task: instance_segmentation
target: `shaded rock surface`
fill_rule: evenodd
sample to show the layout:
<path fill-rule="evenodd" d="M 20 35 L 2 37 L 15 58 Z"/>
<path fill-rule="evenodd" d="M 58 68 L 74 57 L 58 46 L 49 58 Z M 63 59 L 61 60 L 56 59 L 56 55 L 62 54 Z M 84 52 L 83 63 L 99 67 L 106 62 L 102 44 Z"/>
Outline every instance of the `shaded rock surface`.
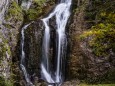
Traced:
<path fill-rule="evenodd" d="M 0 44 L 0 76 L 4 77 L 7 80 L 9 80 L 10 77 L 11 79 L 12 73 L 11 71 L 13 70 L 12 65 L 12 60 L 15 55 L 16 55 L 15 50 L 18 40 L 17 38 L 19 31 L 19 27 L 20 29 L 22 22 L 23 24 L 23 16 L 21 12 L 22 12 L 21 8 L 17 5 L 19 4 L 14 1 L 7 1 L 2 0 L 3 4 L 1 4 L 1 6 L 3 5 L 3 8 L 1 10 L 6 12 L 3 15 L 4 18 L 3 21 L 0 21 L 1 22 L 3 23 L 0 23 L 0 41 L 1 39 Z M 5 7 L 4 7 L 7 3 L 8 2 L 8 4 L 6 8 L 7 8 L 9 9 L 5 9 Z M 14 8 L 16 9 L 18 10 L 14 10 Z M 20 19 L 18 18 L 19 16 L 20 18 Z"/>
<path fill-rule="evenodd" d="M 42 39 L 42 35 L 43 27 L 42 22 L 43 21 L 39 20 L 35 22 L 30 25 L 25 31 L 25 47 L 24 45 L 25 49 L 26 57 L 26 61 L 27 71 L 28 71 L 30 75 L 39 76 L 40 78 L 40 67 L 41 53 L 41 49 Z"/>
<path fill-rule="evenodd" d="M 69 65 L 69 75 L 68 75 L 70 79 L 77 79 L 84 80 L 95 83 L 98 82 L 100 83 L 101 82 L 107 78 L 106 76 L 108 76 L 108 72 L 111 70 L 114 70 L 115 66 L 114 65 L 114 60 L 115 54 L 110 54 L 109 56 L 105 57 L 98 57 L 93 53 L 91 48 L 90 48 L 88 44 L 89 38 L 85 39 L 85 41 L 81 41 L 79 37 L 84 32 L 82 31 L 87 31 L 93 25 L 97 23 L 88 22 L 90 21 L 90 16 L 88 20 L 87 11 L 85 10 L 90 10 L 92 5 L 93 5 L 91 1 L 89 0 L 84 0 L 79 3 L 79 5 L 77 4 L 79 0 L 74 0 L 75 3 L 74 6 L 76 9 L 73 9 L 76 11 L 73 11 L 73 17 L 70 18 L 72 18 L 71 21 L 72 24 L 70 25 L 69 30 L 70 51 L 70 55 L 68 63 Z M 96 15 L 93 16 L 96 18 Z M 111 58 L 111 62 L 110 60 Z"/>
<path fill-rule="evenodd" d="M 21 2 L 17 0 L 11 0 L 10 2 L 9 0 L 8 8 L 4 17 L 4 21 L 2 24 L 0 20 L 0 76 L 4 77 L 7 80 L 11 78 L 11 75 L 14 81 L 13 83 L 16 83 L 15 86 L 26 86 L 26 83 L 24 79 L 23 74 L 20 70 L 19 66 L 20 56 L 20 45 L 21 27 L 25 25 L 25 24 L 34 20 L 34 21 L 25 31 L 25 44 L 24 48 L 26 55 L 26 67 L 28 72 L 30 76 L 31 81 L 37 86 L 46 86 L 45 82 L 41 81 L 40 76 L 40 65 L 42 38 L 44 28 L 43 24 L 40 19 L 44 16 L 47 16 L 48 12 L 53 10 L 52 9 L 55 4 L 54 1 L 55 0 L 51 1 L 49 0 L 48 2 L 41 5 L 37 4 L 36 2 L 32 3 L 31 7 L 30 8 L 27 12 L 23 10 L 20 6 Z M 86 10 L 91 10 L 93 3 L 92 5 L 92 0 L 73 0 L 73 2 L 72 13 L 69 21 L 67 26 L 68 44 L 68 54 L 67 67 L 66 80 L 62 86 L 75 86 L 81 82 L 78 80 L 85 80 L 89 82 L 99 82 L 99 84 L 102 80 L 106 80 L 107 77 L 109 77 L 113 80 L 115 80 L 114 78 L 115 74 L 115 54 L 113 51 L 109 56 L 103 57 L 98 57 L 93 53 L 91 48 L 89 47 L 88 42 L 90 38 L 88 38 L 83 41 L 82 42 L 79 38 L 83 31 L 86 31 L 90 29 L 92 25 L 96 24 L 98 22 L 90 22 L 89 21 Z M 55 26 L 55 21 L 51 18 L 52 23 L 49 25 L 54 28 Z M 95 21 L 96 16 L 95 15 L 93 20 L 94 21 Z M 41 6 L 40 8 L 37 6 Z"/>

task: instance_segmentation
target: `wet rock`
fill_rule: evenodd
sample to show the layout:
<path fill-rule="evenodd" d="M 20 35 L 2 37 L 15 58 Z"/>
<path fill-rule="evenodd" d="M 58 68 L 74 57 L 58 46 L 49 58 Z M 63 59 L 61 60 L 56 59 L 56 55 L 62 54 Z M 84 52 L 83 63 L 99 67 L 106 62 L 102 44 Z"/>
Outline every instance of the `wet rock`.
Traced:
<path fill-rule="evenodd" d="M 80 82 L 79 80 L 70 80 L 72 81 L 67 81 L 62 84 L 62 86 L 77 86 L 81 83 Z"/>
<path fill-rule="evenodd" d="M 35 82 L 38 81 L 40 77 L 40 67 L 41 53 L 41 42 L 42 44 L 41 40 L 42 41 L 41 37 L 42 39 L 42 34 L 43 28 L 42 21 L 40 20 L 38 20 L 30 24 L 30 26 L 24 31 L 25 33 L 25 38 L 24 42 L 25 41 L 24 45 L 25 57 L 25 66 L 27 70 L 30 77 L 30 79 L 33 83 L 37 83 Z M 21 54 L 21 50 L 20 53 L 18 54 Z M 22 73 L 21 73 L 22 75 L 24 74 Z M 21 58 L 20 56 L 19 58 Z"/>

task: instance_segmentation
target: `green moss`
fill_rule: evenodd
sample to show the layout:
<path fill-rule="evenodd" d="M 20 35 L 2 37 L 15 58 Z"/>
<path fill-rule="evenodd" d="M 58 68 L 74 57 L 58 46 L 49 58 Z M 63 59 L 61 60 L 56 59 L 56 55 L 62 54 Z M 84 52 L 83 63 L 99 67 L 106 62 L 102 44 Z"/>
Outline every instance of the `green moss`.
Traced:
<path fill-rule="evenodd" d="M 0 35 L 0 40 L 1 38 L 0 47 L 0 67 L 2 64 L 1 63 L 6 56 L 6 51 L 10 57 L 11 56 L 11 52 L 10 47 L 8 43 L 8 40 L 3 37 L 1 33 Z"/>
<path fill-rule="evenodd" d="M 115 84 L 99 84 L 93 85 L 95 84 L 82 84 L 84 83 L 81 84 L 76 86 L 115 86 Z"/>
<path fill-rule="evenodd" d="M 110 70 L 109 70 L 106 76 L 106 83 L 115 83 L 115 68 L 114 68 Z"/>
<path fill-rule="evenodd" d="M 4 67 L 4 65 L 3 62 L 2 62 L 4 59 L 9 59 L 7 58 L 7 54 L 10 56 L 11 56 L 11 50 L 9 45 L 8 40 L 3 37 L 2 34 L 0 33 L 0 39 L 1 39 L 1 42 L 0 42 L 0 67 Z M 1 74 L 0 74 L 0 86 L 13 86 L 13 81 L 12 81 L 12 78 L 8 79 L 8 80 L 5 80 L 2 74 L 2 71 L 0 71 Z M 8 65 L 11 65 L 11 62 L 10 61 L 8 61 Z M 6 54 L 6 53 L 8 53 Z"/>
<path fill-rule="evenodd" d="M 44 4 L 46 0 L 33 0 L 34 2 L 40 6 L 42 6 L 43 2 Z"/>
<path fill-rule="evenodd" d="M 35 20 L 42 11 L 41 9 L 29 9 L 27 14 L 28 16 L 28 20 Z"/>
<path fill-rule="evenodd" d="M 5 81 L 3 77 L 0 77 L 0 86 L 5 86 Z"/>
<path fill-rule="evenodd" d="M 92 27 L 92 30 L 84 32 L 80 37 L 82 39 L 84 39 L 90 37 L 91 38 L 89 42 L 89 45 L 92 49 L 95 55 L 100 56 L 104 56 L 109 55 L 109 51 L 112 50 L 114 53 L 115 49 L 115 46 L 114 48 L 115 44 L 115 28 L 114 30 L 115 26 L 115 25 L 111 24 L 103 25 L 105 24 L 99 24 L 94 27 Z"/>
<path fill-rule="evenodd" d="M 12 82 L 10 80 L 4 81 L 6 80 L 2 77 L 0 77 L 0 86 L 13 86 Z"/>
<path fill-rule="evenodd" d="M 26 15 L 28 20 L 34 20 L 38 18 L 43 11 L 43 5 L 45 2 L 45 0 L 33 0 L 33 6 L 29 8 L 31 9 L 27 10 Z"/>
<path fill-rule="evenodd" d="M 21 7 L 14 1 L 13 1 L 10 6 L 8 12 L 8 13 L 5 18 L 7 19 L 5 20 L 13 19 L 15 22 L 19 21 L 23 21 L 23 13 Z"/>
<path fill-rule="evenodd" d="M 86 31 L 84 31 L 82 35 L 80 37 L 81 40 L 88 39 L 88 42 L 90 49 L 91 47 L 93 52 L 96 56 L 103 57 L 110 55 L 110 52 L 115 52 L 115 13 L 113 5 L 115 5 L 115 3 L 111 2 L 110 2 L 107 0 L 106 0 L 104 4 L 103 1 L 98 0 L 94 0 L 93 2 L 92 0 L 92 8 L 89 8 L 89 10 L 86 10 L 87 22 L 88 20 L 94 22 L 90 29 Z M 90 22 L 88 25 L 90 26 Z M 106 7 L 107 5 L 107 9 Z"/>
<path fill-rule="evenodd" d="M 94 85 L 93 84 L 97 84 L 93 86 L 97 86 L 99 86 L 97 85 L 102 86 L 100 85 L 105 86 L 103 85 L 107 86 L 105 85 L 110 86 L 108 85 L 112 86 L 110 85 L 114 86 L 115 82 L 115 68 L 111 68 L 111 69 L 107 71 L 109 72 L 105 72 L 107 73 L 102 76 L 95 76 L 97 77 L 93 76 L 91 79 L 91 77 L 87 77 L 87 79 L 81 81 L 81 83 L 88 83 L 86 84 L 88 85 L 84 84 L 87 86 L 87 85 L 91 86 L 90 85 L 92 86 Z M 92 85 L 91 85 L 91 84 L 92 84 Z"/>
<path fill-rule="evenodd" d="M 0 49 L 1 47 L 0 54 L 1 57 L 5 55 L 6 54 L 6 50 L 8 54 L 11 55 L 10 47 L 7 41 L 7 40 L 2 37 L 3 38 L 0 37 L 2 39 L 2 43 L 0 43 Z"/>

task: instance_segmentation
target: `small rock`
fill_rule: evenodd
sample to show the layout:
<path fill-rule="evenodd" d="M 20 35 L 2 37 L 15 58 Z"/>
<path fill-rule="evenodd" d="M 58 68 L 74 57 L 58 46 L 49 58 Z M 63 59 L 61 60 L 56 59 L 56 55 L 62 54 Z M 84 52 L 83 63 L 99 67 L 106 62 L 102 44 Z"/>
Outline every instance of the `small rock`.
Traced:
<path fill-rule="evenodd" d="M 0 42 L 1 44 L 2 40 L 0 37 Z"/>

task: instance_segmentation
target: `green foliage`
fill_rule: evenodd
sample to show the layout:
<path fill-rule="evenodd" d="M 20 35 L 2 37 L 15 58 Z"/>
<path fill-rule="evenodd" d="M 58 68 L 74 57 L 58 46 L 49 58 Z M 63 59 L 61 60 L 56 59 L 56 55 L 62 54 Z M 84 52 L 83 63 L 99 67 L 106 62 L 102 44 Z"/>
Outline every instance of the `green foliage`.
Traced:
<path fill-rule="evenodd" d="M 88 24 L 90 28 L 90 23 L 92 25 L 94 25 L 98 23 L 106 21 L 107 17 L 108 14 L 111 13 L 115 13 L 115 9 L 114 11 L 115 7 L 115 1 L 113 0 L 114 1 L 106 0 L 92 0 L 88 3 L 90 3 L 86 8 L 86 16 L 85 17 L 89 23 L 89 24 Z"/>
<path fill-rule="evenodd" d="M 8 44 L 8 43 L 4 41 L 4 43 L 3 41 L 0 45 L 0 57 L 1 57 L 5 56 L 6 54 L 6 50 L 10 56 L 11 54 L 10 48 Z M 3 58 L 1 58 L 1 59 L 2 59 Z"/>
<path fill-rule="evenodd" d="M 77 86 L 115 86 L 115 84 L 95 84 L 97 85 L 89 84 L 83 84 L 83 83 Z"/>
<path fill-rule="evenodd" d="M 115 83 L 115 68 L 114 68 L 110 70 L 109 70 L 106 77 L 106 82 L 109 83 Z"/>
<path fill-rule="evenodd" d="M 0 77 L 0 86 L 5 86 L 5 81 L 3 77 Z"/>
<path fill-rule="evenodd" d="M 4 78 L 0 76 L 0 86 L 13 86 L 12 82 L 10 80 L 6 81 L 5 80 Z"/>
<path fill-rule="evenodd" d="M 10 56 L 11 54 L 10 47 L 8 43 L 8 40 L 3 37 L 2 33 L 0 33 L 0 41 L 1 39 L 0 46 L 0 57 L 1 57 L 5 56 L 6 54 L 6 50 Z M 2 59 L 3 58 L 1 58 L 1 59 Z"/>
<path fill-rule="evenodd" d="M 23 21 L 23 15 L 21 7 L 16 3 L 18 2 L 13 1 L 10 6 L 8 12 L 8 14 L 6 16 L 6 20 L 8 20 L 12 19 L 16 22 L 19 21 Z"/>
<path fill-rule="evenodd" d="M 40 6 L 42 6 L 42 4 L 47 0 L 34 0 L 34 2 Z"/>
<path fill-rule="evenodd" d="M 45 2 L 45 0 L 33 0 L 33 6 L 31 6 L 29 10 L 28 9 L 26 13 L 28 20 L 35 20 L 37 17 L 38 19 L 38 17 L 43 11 L 43 5 Z"/>
<path fill-rule="evenodd" d="M 115 26 L 114 24 L 105 24 L 101 23 L 97 25 L 92 27 L 92 30 L 84 32 L 82 36 L 81 34 L 81 37 L 82 39 L 88 37 L 92 37 L 92 38 L 89 42 L 89 46 L 92 48 L 94 53 L 98 56 L 105 56 L 109 54 L 110 52 L 108 51 L 113 50 L 111 51 L 115 52 L 115 28 L 114 30 Z"/>
<path fill-rule="evenodd" d="M 94 0 L 93 2 L 92 0 L 92 5 L 93 7 L 86 11 L 88 12 L 85 12 L 90 14 L 86 15 L 90 17 L 90 19 L 86 19 L 91 21 L 94 22 L 93 26 L 91 27 L 92 28 L 84 32 L 83 33 L 80 37 L 81 39 L 85 39 L 87 38 L 90 40 L 88 41 L 89 47 L 91 47 L 94 54 L 98 56 L 103 56 L 101 57 L 105 56 L 110 55 L 110 52 L 115 52 L 115 13 L 113 5 L 115 5 L 114 1 L 112 2 L 113 1 L 109 2 L 108 0 L 104 1 L 98 0 Z"/>

